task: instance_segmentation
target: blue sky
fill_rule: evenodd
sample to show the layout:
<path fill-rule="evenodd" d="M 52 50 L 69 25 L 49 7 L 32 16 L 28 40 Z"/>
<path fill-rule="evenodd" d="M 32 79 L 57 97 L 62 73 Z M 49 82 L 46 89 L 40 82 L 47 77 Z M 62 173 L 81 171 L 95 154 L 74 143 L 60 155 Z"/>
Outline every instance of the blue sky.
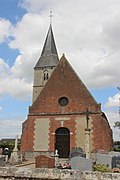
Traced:
<path fill-rule="evenodd" d="M 102 109 L 106 114 L 113 131 L 114 140 L 119 140 L 120 136 L 120 130 L 113 127 L 115 121 L 119 121 L 119 115 L 118 111 L 119 105 L 119 90 L 115 87 L 120 86 L 120 69 L 119 71 L 120 63 L 120 14 L 119 10 L 120 4 L 120 0 L 89 0 L 91 1 L 83 0 L 76 0 L 75 4 L 73 0 L 59 1 L 51 0 L 1 0 L 0 3 L 0 121 L 1 127 L 0 134 L 0 138 L 13 138 L 17 135 L 21 136 L 22 122 L 27 118 L 28 108 L 31 104 L 32 95 L 33 73 L 33 68 L 40 55 L 49 25 L 49 13 L 52 9 L 54 15 L 52 19 L 53 29 L 59 56 L 60 58 L 64 52 L 66 57 L 80 77 L 86 85 L 98 103 L 102 103 Z"/>

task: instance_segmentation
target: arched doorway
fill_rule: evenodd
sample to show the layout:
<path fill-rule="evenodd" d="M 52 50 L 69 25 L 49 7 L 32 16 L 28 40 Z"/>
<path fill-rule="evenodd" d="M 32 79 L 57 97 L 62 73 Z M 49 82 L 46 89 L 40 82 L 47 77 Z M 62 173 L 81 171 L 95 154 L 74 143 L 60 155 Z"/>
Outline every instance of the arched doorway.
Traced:
<path fill-rule="evenodd" d="M 68 129 L 64 127 L 60 128 L 58 128 L 55 133 L 56 136 L 55 149 L 59 150 L 58 151 L 59 157 L 62 158 L 67 158 L 69 157 L 70 147 L 70 133 L 69 129 Z"/>

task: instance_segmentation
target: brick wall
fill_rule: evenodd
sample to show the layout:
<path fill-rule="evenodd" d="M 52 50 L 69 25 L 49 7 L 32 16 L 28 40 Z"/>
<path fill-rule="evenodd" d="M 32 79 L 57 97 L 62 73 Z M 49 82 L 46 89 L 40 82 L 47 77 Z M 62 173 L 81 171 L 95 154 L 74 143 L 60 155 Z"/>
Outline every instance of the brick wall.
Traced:
<path fill-rule="evenodd" d="M 102 114 L 100 104 L 97 103 L 80 79 L 74 71 L 66 59 L 63 56 L 56 68 L 53 72 L 49 80 L 41 92 L 37 99 L 29 109 L 29 116 L 27 121 L 23 125 L 22 140 L 22 144 L 21 148 L 23 152 L 25 150 L 29 151 L 33 151 L 34 133 L 34 124 L 35 118 L 39 118 L 42 116 L 46 117 L 50 119 L 49 140 L 49 150 L 54 152 L 55 138 L 55 132 L 57 128 L 62 127 L 61 121 L 55 120 L 59 116 L 70 118 L 67 122 L 67 120 L 64 121 L 64 127 L 68 128 L 74 134 L 70 134 L 70 148 L 75 147 L 76 145 L 75 133 L 76 127 L 75 118 L 81 114 L 85 117 L 86 107 L 93 113 L 91 116 L 93 120 L 92 127 L 91 125 L 92 131 L 92 150 L 96 150 L 103 149 L 107 151 L 111 149 L 112 143 L 112 132 L 108 123 L 107 118 Z M 59 103 L 59 99 L 62 97 L 68 97 L 68 104 L 65 106 L 61 106 Z"/>
<path fill-rule="evenodd" d="M 96 151 L 102 149 L 100 150 L 110 151 L 111 148 L 113 143 L 112 135 L 112 131 L 108 123 L 107 119 L 100 114 L 101 115 L 92 115 L 93 119 L 93 137 L 92 135 L 93 139 L 93 151 Z"/>
<path fill-rule="evenodd" d="M 85 112 L 87 108 L 92 111 L 100 111 L 100 105 L 98 104 L 97 103 L 81 80 L 74 71 L 70 65 L 67 61 L 67 60 L 63 58 L 63 59 L 60 60 L 60 62 L 56 68 L 53 72 L 50 79 L 49 80 L 46 84 L 42 91 L 37 99 L 30 108 L 30 112 L 29 113 L 62 113 L 69 112 L 67 113 L 80 112 Z M 60 97 L 67 97 L 69 101 L 69 102 L 67 106 L 61 107 L 59 103 L 58 102 Z"/>
<path fill-rule="evenodd" d="M 108 151 L 111 149 L 113 141 L 112 138 L 112 131 L 110 127 L 106 118 L 100 114 L 95 114 L 90 116 L 93 118 L 91 127 L 92 129 L 91 134 L 92 132 L 91 138 L 92 136 L 91 143 L 92 151 L 96 151 L 101 149 L 107 151 Z M 76 141 L 75 137 L 77 132 L 76 133 L 76 128 L 80 130 L 82 128 L 86 128 L 84 127 L 77 127 L 76 124 L 76 118 L 79 117 L 80 119 L 80 116 L 76 115 L 58 115 L 56 116 L 44 116 L 44 118 L 48 118 L 49 117 L 50 126 L 49 131 L 49 137 L 48 141 L 49 143 L 48 148 L 49 146 L 48 151 L 52 152 L 55 151 L 55 132 L 57 128 L 64 127 L 68 128 L 70 132 L 70 149 L 75 148 L 76 146 Z M 34 151 L 34 126 L 35 118 L 40 118 L 40 116 L 29 116 L 28 120 L 23 123 L 23 129 L 21 143 L 21 152 L 30 151 Z M 59 117 L 68 118 L 68 120 L 64 120 L 62 124 L 62 121 L 60 120 L 56 120 L 57 117 L 59 119 Z M 84 135 L 82 135 L 82 136 L 78 138 L 84 138 Z M 42 141 L 42 139 L 39 140 Z M 86 141 L 84 140 L 83 140 L 84 142 Z"/>
<path fill-rule="evenodd" d="M 55 120 L 55 118 L 59 118 L 59 116 L 53 116 L 50 118 L 50 123 L 49 136 L 50 140 L 49 138 L 49 151 L 54 151 L 55 149 L 55 131 L 59 128 L 61 127 L 65 127 L 69 129 L 70 133 L 70 149 L 74 148 L 76 147 L 75 140 L 75 129 L 76 131 L 75 126 L 75 116 L 71 116 L 67 115 L 69 116 L 65 115 L 67 116 L 60 116 L 61 117 L 65 118 L 63 117 L 70 119 L 68 120 L 63 121 L 63 126 L 62 125 L 61 120 Z"/>
<path fill-rule="evenodd" d="M 21 153 L 25 154 L 23 153 L 26 151 L 33 151 L 33 147 L 34 143 L 33 145 L 34 139 L 34 125 L 35 117 L 33 116 L 29 117 L 28 118 L 23 124 L 22 130 L 21 143 Z"/>

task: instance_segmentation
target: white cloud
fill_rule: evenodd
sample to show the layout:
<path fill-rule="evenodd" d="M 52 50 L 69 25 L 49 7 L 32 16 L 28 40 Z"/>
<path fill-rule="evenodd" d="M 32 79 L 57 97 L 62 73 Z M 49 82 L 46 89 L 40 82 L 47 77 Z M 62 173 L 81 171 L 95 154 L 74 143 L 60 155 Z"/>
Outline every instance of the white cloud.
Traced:
<path fill-rule="evenodd" d="M 61 58 L 62 53 L 64 52 L 68 60 L 72 65 L 84 82 L 88 87 L 96 88 L 112 86 L 117 86 L 119 81 L 120 73 L 119 69 L 120 65 L 120 49 L 119 42 L 120 44 L 119 35 L 119 23 L 120 25 L 119 11 L 120 1 L 106 0 L 107 1 L 99 0 L 93 0 L 89 1 L 85 0 L 76 0 L 76 2 L 70 0 L 62 1 L 34 0 L 22 0 L 20 5 L 28 11 L 14 27 L 12 33 L 13 38 L 9 43 L 10 48 L 17 49 L 19 50 L 20 54 L 16 59 L 14 65 L 10 68 L 11 78 L 12 78 L 11 82 L 12 84 L 14 77 L 16 80 L 20 79 L 21 84 L 31 83 L 33 79 L 33 68 L 39 57 L 46 35 L 48 29 L 49 21 L 48 15 L 50 10 L 54 10 L 53 24 L 53 28 L 58 51 Z M 6 78 L 7 83 L 9 78 Z"/>
<path fill-rule="evenodd" d="M 1 76 L 5 76 L 6 72 L 7 74 L 9 70 L 9 67 L 7 63 L 6 64 L 4 60 L 0 58 L 0 74 Z"/>
<path fill-rule="evenodd" d="M 0 105 L 0 111 L 2 111 L 2 107 Z"/>
<path fill-rule="evenodd" d="M 107 107 L 118 107 L 120 102 L 120 94 L 117 94 L 112 97 L 110 97 L 109 96 L 108 101 L 106 104 Z"/>
<path fill-rule="evenodd" d="M 35 62 L 33 62 L 37 59 L 35 59 L 36 55 L 33 56 L 33 54 L 29 55 L 30 54 L 23 54 L 25 55 L 21 55 L 17 56 L 16 60 L 14 64 L 11 68 L 11 73 L 13 78 L 15 78 L 22 79 L 28 83 L 31 83 L 33 80 L 33 68 L 35 64 Z"/>
<path fill-rule="evenodd" d="M 118 85 L 119 81 L 120 71 L 119 72 L 120 63 L 119 59 L 120 55 L 120 51 L 116 52 L 115 52 L 111 54 L 105 56 L 105 57 L 98 59 L 98 61 L 97 61 L 92 65 L 91 66 L 91 70 L 89 78 L 89 83 L 91 86 L 98 87 L 105 87 L 112 86 L 116 87 Z"/>
<path fill-rule="evenodd" d="M 118 112 L 112 111 L 108 110 L 110 111 L 106 111 L 106 114 L 109 120 L 109 122 L 113 132 L 113 138 L 115 141 L 119 141 L 120 137 L 120 129 L 114 127 L 116 121 L 117 122 L 119 120 L 119 116 Z"/>
<path fill-rule="evenodd" d="M 17 134 L 18 135 L 20 139 L 21 137 L 20 138 L 21 134 L 21 131 L 23 119 L 17 119 L 19 120 L 13 119 L 14 120 L 3 119 L 5 120 L 0 120 L 0 128 L 1 126 L 0 135 L 0 139 L 5 138 L 15 138 Z"/>
<path fill-rule="evenodd" d="M 32 13 L 36 12 L 40 13 L 42 11 L 51 7 L 52 8 L 57 6 L 62 3 L 64 3 L 64 1 L 62 0 L 59 2 L 58 0 L 56 3 L 56 0 L 51 0 L 53 1 L 47 0 L 31 0 L 33 1 L 29 0 L 21 0 L 19 4 L 22 8 L 25 8 L 28 12 L 32 12 Z"/>
<path fill-rule="evenodd" d="M 32 85 L 31 84 L 26 82 L 22 79 L 20 79 L 14 78 L 14 79 L 10 77 L 8 77 L 4 79 L 0 82 L 0 88 L 1 86 L 0 93 L 1 94 L 9 94 L 13 97 L 18 98 L 16 99 L 21 99 L 25 100 L 31 97 L 32 87 Z"/>
<path fill-rule="evenodd" d="M 13 73 L 12 75 L 11 70 L 9 66 L 5 63 L 3 59 L 0 59 L 0 72 L 1 76 L 0 85 L 0 96 L 7 94 L 9 94 L 14 97 L 20 99 L 24 99 L 25 101 L 25 99 L 30 97 L 31 95 L 32 88 L 32 84 L 29 82 L 27 82 L 23 79 L 25 78 L 20 78 L 22 79 L 15 77 L 13 77 Z"/>
<path fill-rule="evenodd" d="M 117 50 L 119 49 L 120 51 L 120 38 L 119 34 L 120 30 L 120 13 L 118 12 L 117 11 L 114 15 L 114 16 L 111 17 L 111 21 L 109 20 L 105 21 L 103 27 L 104 27 L 103 32 L 104 30 L 104 40 L 106 40 L 107 46 L 108 46 L 112 49 L 116 51 Z"/>
<path fill-rule="evenodd" d="M 44 43 L 40 40 L 42 39 L 43 41 L 43 35 L 44 29 L 46 32 L 46 29 L 42 28 L 45 24 L 44 18 L 38 14 L 34 14 L 28 13 L 23 16 L 23 17 L 16 25 L 13 30 L 13 35 L 14 39 L 9 43 L 9 46 L 12 48 L 18 48 L 21 54 L 27 53 L 31 54 L 31 55 L 39 50 L 40 52 L 41 45 L 42 47 L 41 42 L 42 44 Z"/>
<path fill-rule="evenodd" d="M 13 28 L 9 21 L 4 19 L 0 19 L 0 43 L 4 41 L 11 36 L 13 40 L 9 39 L 9 47 L 12 49 L 18 49 L 20 53 L 15 60 L 14 64 L 11 68 L 4 60 L 0 59 L 0 73 L 1 77 L 0 86 L 0 95 L 9 94 L 14 97 L 25 99 L 31 94 L 33 77 L 33 68 L 39 57 L 41 52 L 48 28 L 49 22 L 49 11 L 53 9 L 53 29 L 58 50 L 60 57 L 64 53 L 85 84 L 89 87 L 96 88 L 118 86 L 119 82 L 120 73 L 119 69 L 120 65 L 120 38 L 119 34 L 120 28 L 120 12 L 119 14 L 120 0 L 106 0 L 75 0 L 77 1 L 69 0 L 64 1 L 48 0 L 21 0 L 20 6 L 26 9 L 27 12 Z M 117 106 L 117 95 L 108 98 L 107 107 Z M 117 114 L 109 111 L 107 114 L 112 125 L 117 121 Z"/>
<path fill-rule="evenodd" d="M 12 27 L 12 26 L 9 20 L 8 20 L 1 18 L 0 19 L 0 43 L 4 42 L 6 39 L 7 38 L 8 38 L 11 33 Z"/>
<path fill-rule="evenodd" d="M 119 8 L 120 2 L 118 1 L 108 0 L 104 1 L 98 0 L 92 0 L 89 2 L 85 0 L 76 0 L 76 4 L 71 0 L 63 1 L 59 1 L 37 0 L 21 0 L 21 6 L 27 9 L 28 13 L 24 15 L 20 22 L 18 22 L 15 28 L 13 33 L 14 39 L 10 43 L 10 48 L 18 48 L 21 53 L 21 61 L 20 67 L 18 72 L 22 74 L 25 67 L 29 64 L 27 70 L 33 67 L 38 58 L 34 58 L 35 56 L 38 57 L 42 47 L 46 34 L 49 17 L 48 19 L 49 10 L 55 10 L 53 20 L 55 36 L 56 42 L 60 56 L 64 52 L 76 71 L 88 86 L 93 88 L 100 87 L 116 86 L 119 80 L 120 73 L 119 69 L 120 63 L 119 59 L 120 55 L 119 36 L 119 30 L 118 32 L 120 22 L 119 13 Z M 31 63 L 30 56 L 33 58 L 34 63 Z M 17 60 L 13 69 L 18 69 L 16 65 Z"/>

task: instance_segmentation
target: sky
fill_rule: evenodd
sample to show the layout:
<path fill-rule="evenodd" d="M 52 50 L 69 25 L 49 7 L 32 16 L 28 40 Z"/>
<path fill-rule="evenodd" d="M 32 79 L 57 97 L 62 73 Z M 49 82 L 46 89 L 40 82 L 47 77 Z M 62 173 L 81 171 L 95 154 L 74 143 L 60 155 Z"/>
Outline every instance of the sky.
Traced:
<path fill-rule="evenodd" d="M 32 102 L 33 70 L 34 67 L 40 56 L 49 26 L 50 22 L 49 14 L 51 10 L 53 12 L 52 25 L 59 58 L 60 58 L 64 52 L 67 59 L 87 87 L 98 103 L 101 103 L 102 110 L 106 115 L 113 131 L 113 136 L 114 140 L 120 140 L 120 129 L 114 127 L 114 123 L 120 120 L 119 113 L 119 105 L 120 91 L 116 88 L 120 86 L 120 0 L 65 0 L 58 1 L 54 0 L 0 0 L 0 139 L 5 138 L 13 138 L 17 135 L 21 136 L 22 130 L 22 122 L 27 119 L 28 109 Z"/>

